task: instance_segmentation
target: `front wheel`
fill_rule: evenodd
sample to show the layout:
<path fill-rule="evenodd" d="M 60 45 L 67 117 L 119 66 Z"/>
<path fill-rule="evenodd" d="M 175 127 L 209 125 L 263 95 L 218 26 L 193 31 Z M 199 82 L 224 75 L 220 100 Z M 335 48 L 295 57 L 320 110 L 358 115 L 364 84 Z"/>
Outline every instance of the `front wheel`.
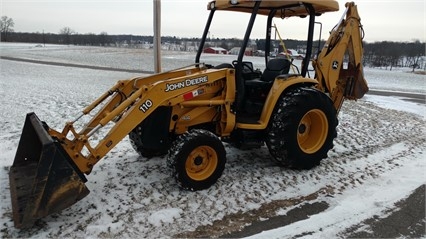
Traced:
<path fill-rule="evenodd" d="M 173 143 L 169 151 L 167 162 L 172 171 L 172 175 L 173 175 L 181 188 L 194 191 L 205 189 L 214 184 L 221 176 L 225 166 L 226 160 L 226 152 L 222 143 L 218 137 L 209 131 L 200 129 L 194 129 L 178 137 Z"/>
<path fill-rule="evenodd" d="M 267 132 L 266 143 L 273 158 L 283 166 L 298 169 L 309 169 L 318 165 L 322 159 L 327 157 L 327 153 L 333 146 L 333 140 L 337 135 L 336 128 L 338 122 L 335 109 L 329 97 L 323 93 L 315 89 L 306 87 L 298 87 L 284 94 L 278 102 L 275 108 L 269 124 Z"/>

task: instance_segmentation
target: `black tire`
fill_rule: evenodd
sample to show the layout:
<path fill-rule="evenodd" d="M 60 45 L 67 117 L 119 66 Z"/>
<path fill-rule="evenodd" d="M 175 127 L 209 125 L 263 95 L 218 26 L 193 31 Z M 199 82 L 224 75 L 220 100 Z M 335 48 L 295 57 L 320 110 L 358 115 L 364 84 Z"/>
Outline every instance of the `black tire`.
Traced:
<path fill-rule="evenodd" d="M 193 191 L 202 190 L 208 188 L 216 182 L 220 178 L 225 167 L 226 159 L 226 151 L 220 139 L 215 135 L 209 131 L 200 129 L 194 129 L 179 136 L 172 144 L 167 158 L 167 162 L 172 171 L 172 175 L 176 180 L 179 186 L 184 189 Z"/>
<path fill-rule="evenodd" d="M 313 88 L 305 87 L 299 87 L 289 91 L 282 95 L 275 108 L 267 129 L 266 142 L 270 152 L 274 159 L 283 166 L 296 169 L 310 169 L 320 164 L 321 160 L 327 157 L 327 153 L 333 146 L 333 141 L 337 134 L 336 129 L 338 122 L 335 109 L 331 100 L 327 95 Z"/>
<path fill-rule="evenodd" d="M 142 140 L 143 130 L 143 126 L 139 125 L 129 133 L 128 137 L 129 135 L 130 142 L 134 150 L 140 154 L 141 156 L 148 159 L 153 157 L 160 156 L 167 154 L 167 150 L 157 150 L 147 149 L 144 145 Z"/>

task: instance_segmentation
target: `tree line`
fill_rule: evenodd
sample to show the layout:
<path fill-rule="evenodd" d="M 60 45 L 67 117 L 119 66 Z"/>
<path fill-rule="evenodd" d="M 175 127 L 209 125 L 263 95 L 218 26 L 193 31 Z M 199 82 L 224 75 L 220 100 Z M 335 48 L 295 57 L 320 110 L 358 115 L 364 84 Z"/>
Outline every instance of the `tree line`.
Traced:
<path fill-rule="evenodd" d="M 106 32 L 102 32 L 98 34 L 92 33 L 81 34 L 68 27 L 63 27 L 57 34 L 40 32 L 30 33 L 14 32 L 13 28 L 14 24 L 13 19 L 3 15 L 0 19 L 1 42 L 20 42 L 44 44 L 56 44 L 98 46 L 125 46 L 129 47 L 153 43 L 153 36 L 127 35 L 110 35 Z M 425 42 L 415 41 L 408 42 L 399 42 L 385 41 L 369 43 L 363 41 L 364 51 L 364 65 L 372 67 L 378 67 L 385 68 L 390 70 L 394 67 L 411 67 L 413 70 L 420 69 L 426 70 L 426 64 L 425 53 L 426 55 Z M 162 43 L 166 43 L 176 45 L 183 45 L 183 47 L 173 49 L 187 50 L 188 43 L 198 46 L 200 38 L 181 38 L 174 36 L 162 36 Z M 241 45 L 242 39 L 237 39 L 214 38 L 208 40 L 206 46 L 214 46 L 224 48 L 228 50 Z M 298 50 L 301 54 L 305 51 L 306 41 L 301 40 L 285 39 L 286 48 Z M 251 47 L 255 48 L 255 50 L 265 50 L 265 39 L 257 39 L 252 41 Z M 322 40 L 314 43 L 313 55 L 317 53 L 319 48 L 320 50 L 326 41 Z M 274 39 L 273 45 L 279 48 L 280 42 Z"/>

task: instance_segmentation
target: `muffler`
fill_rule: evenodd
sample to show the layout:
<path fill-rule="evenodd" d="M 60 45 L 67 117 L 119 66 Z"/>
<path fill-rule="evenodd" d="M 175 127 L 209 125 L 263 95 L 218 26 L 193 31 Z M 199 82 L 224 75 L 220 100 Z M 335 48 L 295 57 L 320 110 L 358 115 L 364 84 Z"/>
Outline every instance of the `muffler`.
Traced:
<path fill-rule="evenodd" d="M 10 189 L 14 224 L 16 228 L 28 228 L 34 225 L 36 220 L 69 207 L 89 194 L 89 191 L 85 185 L 87 180 L 66 152 L 59 141 L 56 138 L 49 136 L 47 124 L 39 120 L 35 113 L 29 113 L 26 117 L 22 133 L 13 164 L 10 169 L 9 176 Z"/>

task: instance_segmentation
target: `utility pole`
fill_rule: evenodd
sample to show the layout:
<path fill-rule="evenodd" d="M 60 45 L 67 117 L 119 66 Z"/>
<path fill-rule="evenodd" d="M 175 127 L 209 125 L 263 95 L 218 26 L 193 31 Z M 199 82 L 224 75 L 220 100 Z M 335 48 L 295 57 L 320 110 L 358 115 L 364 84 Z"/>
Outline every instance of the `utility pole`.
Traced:
<path fill-rule="evenodd" d="M 154 51 L 154 72 L 156 73 L 160 73 L 161 71 L 161 0 L 153 0 L 154 21 L 154 35 L 153 39 Z"/>

